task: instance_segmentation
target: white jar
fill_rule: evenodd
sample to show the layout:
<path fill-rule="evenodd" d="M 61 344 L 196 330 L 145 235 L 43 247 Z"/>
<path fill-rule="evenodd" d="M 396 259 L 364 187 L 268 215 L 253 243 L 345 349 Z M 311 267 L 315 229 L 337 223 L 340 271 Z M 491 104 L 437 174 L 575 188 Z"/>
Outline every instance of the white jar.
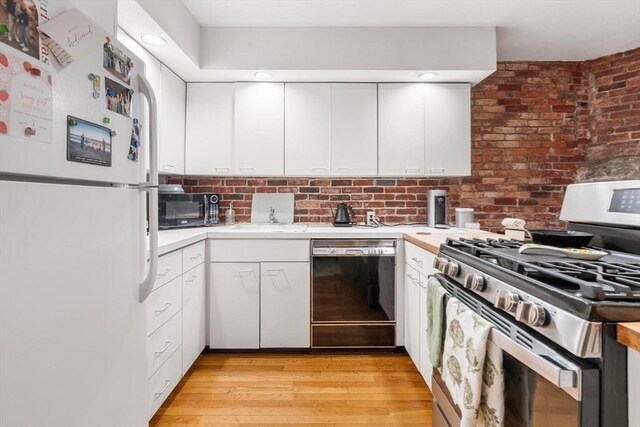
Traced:
<path fill-rule="evenodd" d="M 455 224 L 456 228 L 465 228 L 467 223 L 474 223 L 474 208 L 455 208 Z"/>

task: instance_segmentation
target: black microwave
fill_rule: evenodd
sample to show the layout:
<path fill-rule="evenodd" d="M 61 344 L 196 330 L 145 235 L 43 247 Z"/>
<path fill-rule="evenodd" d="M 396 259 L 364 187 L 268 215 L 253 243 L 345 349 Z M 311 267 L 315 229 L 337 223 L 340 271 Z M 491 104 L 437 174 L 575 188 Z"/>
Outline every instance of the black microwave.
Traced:
<path fill-rule="evenodd" d="M 160 193 L 158 196 L 158 223 L 160 229 L 165 229 L 202 226 L 219 224 L 219 195 L 207 193 Z"/>

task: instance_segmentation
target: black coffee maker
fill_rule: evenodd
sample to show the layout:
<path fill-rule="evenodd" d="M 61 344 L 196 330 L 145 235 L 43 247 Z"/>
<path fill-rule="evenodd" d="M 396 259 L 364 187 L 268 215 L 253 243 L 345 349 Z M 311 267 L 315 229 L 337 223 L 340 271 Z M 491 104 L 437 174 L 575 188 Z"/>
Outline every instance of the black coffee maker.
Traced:
<path fill-rule="evenodd" d="M 355 218 L 353 208 L 345 203 L 339 203 L 334 214 L 333 208 L 329 205 L 333 218 L 333 226 L 338 227 L 344 227 L 353 226 L 352 222 Z"/>

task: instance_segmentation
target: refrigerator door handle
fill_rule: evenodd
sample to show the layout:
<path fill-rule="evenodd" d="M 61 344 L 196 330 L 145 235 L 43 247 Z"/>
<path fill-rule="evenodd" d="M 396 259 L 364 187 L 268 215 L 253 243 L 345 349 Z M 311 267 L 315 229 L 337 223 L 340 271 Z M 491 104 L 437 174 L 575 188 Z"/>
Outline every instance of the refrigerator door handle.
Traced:
<path fill-rule="evenodd" d="M 148 272 L 144 280 L 140 283 L 139 290 L 139 301 L 144 302 L 152 291 L 156 278 L 158 263 L 158 155 L 157 103 L 155 95 L 151 86 L 144 76 L 138 74 L 138 86 L 140 93 L 147 98 L 149 105 L 149 176 L 147 181 L 140 186 L 140 191 L 149 193 L 148 205 L 149 219 L 149 267 Z M 146 245 L 142 244 L 141 246 L 146 255 Z"/>

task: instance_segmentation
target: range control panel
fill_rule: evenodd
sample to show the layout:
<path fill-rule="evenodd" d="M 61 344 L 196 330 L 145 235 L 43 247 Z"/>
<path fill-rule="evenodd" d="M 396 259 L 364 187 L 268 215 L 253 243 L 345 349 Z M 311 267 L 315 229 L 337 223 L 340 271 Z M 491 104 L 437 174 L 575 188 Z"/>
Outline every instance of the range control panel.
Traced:
<path fill-rule="evenodd" d="M 628 189 L 619 189 L 613 190 L 613 194 L 611 200 L 609 208 L 609 212 L 624 213 L 628 213 L 640 215 L 640 188 L 630 188 Z"/>

